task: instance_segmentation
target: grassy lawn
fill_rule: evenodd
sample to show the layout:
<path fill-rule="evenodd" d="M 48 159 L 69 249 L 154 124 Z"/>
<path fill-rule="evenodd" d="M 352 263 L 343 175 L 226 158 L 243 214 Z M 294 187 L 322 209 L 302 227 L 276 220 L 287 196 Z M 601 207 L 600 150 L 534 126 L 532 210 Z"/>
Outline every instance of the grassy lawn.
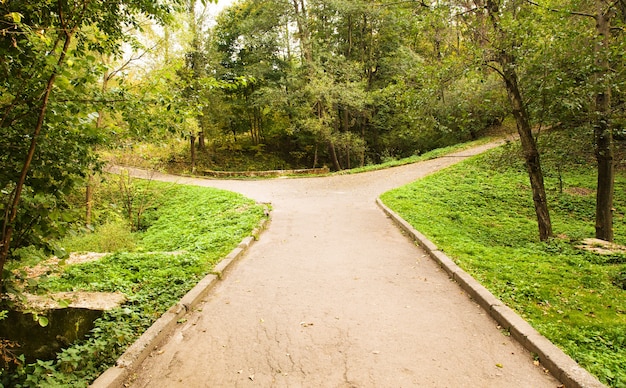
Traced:
<path fill-rule="evenodd" d="M 473 141 L 440 148 L 426 152 L 422 154 L 400 159 L 392 159 L 382 163 L 378 164 L 367 165 L 350 169 L 339 171 L 334 173 L 339 175 L 354 174 L 385 169 L 405 165 L 427 160 L 435 159 L 444 155 L 478 146 L 479 145 L 485 144 L 493 140 L 493 138 L 487 137 Z"/>
<path fill-rule="evenodd" d="M 88 291 L 121 292 L 127 296 L 128 302 L 100 318 L 86 340 L 76 343 L 59 353 L 56 360 L 38 362 L 8 373 L 0 369 L 0 386 L 44 387 L 49 386 L 86 386 L 103 371 L 114 363 L 127 347 L 164 312 L 178 300 L 204 276 L 210 272 L 216 263 L 250 234 L 264 216 L 264 207 L 238 194 L 215 189 L 150 182 L 133 181 L 133 191 L 136 201 L 135 208 L 144 208 L 140 221 L 141 230 L 131 233 L 127 221 L 108 215 L 109 220 L 93 233 L 74 236 L 61 243 L 74 251 L 89 250 L 113 252 L 97 261 L 63 267 L 60 274 L 43 278 L 27 286 L 26 291 L 33 293 L 65 291 Z M 151 198 L 140 207 L 140 198 Z"/>
<path fill-rule="evenodd" d="M 594 237 L 595 195 L 595 173 L 592 166 L 578 166 L 560 174 L 548 174 L 546 182 L 554 231 L 557 237 L 546 243 L 539 242 L 538 233 L 527 174 L 519 164 L 505 162 L 510 152 L 509 146 L 500 148 L 383 195 L 382 201 L 429 238 L 458 264 L 575 360 L 605 383 L 614 387 L 626 387 L 626 254 L 599 255 L 577 248 L 583 238 Z M 622 171 L 616 179 L 614 220 L 616 243 L 626 244 L 626 227 L 624 220 L 626 209 L 626 175 Z"/>

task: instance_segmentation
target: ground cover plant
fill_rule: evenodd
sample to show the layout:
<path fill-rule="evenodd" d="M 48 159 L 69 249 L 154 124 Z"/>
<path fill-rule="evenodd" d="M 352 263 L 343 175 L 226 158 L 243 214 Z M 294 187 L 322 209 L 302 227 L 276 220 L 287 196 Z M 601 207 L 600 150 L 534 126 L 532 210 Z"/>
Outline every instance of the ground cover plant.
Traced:
<path fill-rule="evenodd" d="M 523 165 L 510 156 L 518 152 L 516 145 L 508 145 L 474 158 L 404 187 L 390 191 L 382 196 L 382 201 L 423 233 L 458 264 L 580 364 L 609 386 L 626 387 L 626 256 L 623 252 L 601 255 L 578 248 L 583 239 L 594 235 L 595 187 L 594 167 L 581 160 L 577 163 L 563 162 L 558 169 L 548 170 L 546 181 L 556 237 L 545 243 L 539 242 L 529 183 Z M 616 243 L 626 244 L 626 226 L 623 221 L 626 210 L 626 174 L 621 170 L 616 179 L 614 223 Z"/>
<path fill-rule="evenodd" d="M 151 201 L 142 214 L 142 227 L 132 234 L 130 225 L 120 226 L 120 217 L 100 215 L 106 222 L 93 233 L 71 237 L 62 242 L 67 246 L 85 250 L 101 247 L 103 240 L 122 237 L 130 241 L 116 248 L 114 252 L 97 261 L 63 267 L 59 276 L 48 276 L 27 285 L 25 291 L 36 293 L 75 291 L 122 292 L 129 300 L 119 308 L 106 313 L 96 321 L 96 326 L 84 341 L 80 341 L 61 351 L 55 360 L 38 362 L 14 368 L 9 372 L 0 370 L 0 386 L 31 387 L 60 386 L 86 386 L 117 359 L 129 345 L 163 313 L 197 283 L 202 277 L 211 272 L 213 266 L 255 228 L 264 216 L 264 207 L 241 195 L 216 189 L 133 180 L 135 200 L 138 192 L 153 193 Z M 124 208 L 119 202 L 107 205 Z M 113 182 L 118 178 L 108 178 Z"/>
<path fill-rule="evenodd" d="M 456 144 L 455 145 L 439 148 L 420 154 L 416 154 L 412 156 L 404 158 L 390 158 L 378 164 L 371 164 L 337 172 L 339 175 L 360 173 L 385 169 L 419 162 L 421 161 L 434 159 L 453 152 L 465 150 L 488 142 L 494 140 L 492 137 L 485 137 L 478 140 Z"/>

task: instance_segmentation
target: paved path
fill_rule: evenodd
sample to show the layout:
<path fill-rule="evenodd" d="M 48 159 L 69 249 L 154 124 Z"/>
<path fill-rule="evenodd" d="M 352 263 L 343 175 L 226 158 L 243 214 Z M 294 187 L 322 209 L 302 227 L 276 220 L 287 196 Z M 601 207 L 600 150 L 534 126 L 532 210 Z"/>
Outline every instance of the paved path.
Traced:
<path fill-rule="evenodd" d="M 385 191 L 410 182 L 490 147 L 485 146 L 451 156 L 407 166 L 363 174 L 314 178 L 253 181 L 221 181 L 155 175 L 155 179 L 173 180 L 183 183 L 224 188 L 273 205 L 272 220 L 268 230 L 210 295 L 169 338 L 165 343 L 141 364 L 130 382 L 132 387 L 491 387 L 557 387 L 559 383 L 534 364 L 531 356 L 518 344 L 502 334 L 493 320 L 464 294 L 426 254 L 405 237 L 375 204 L 375 199 Z"/>

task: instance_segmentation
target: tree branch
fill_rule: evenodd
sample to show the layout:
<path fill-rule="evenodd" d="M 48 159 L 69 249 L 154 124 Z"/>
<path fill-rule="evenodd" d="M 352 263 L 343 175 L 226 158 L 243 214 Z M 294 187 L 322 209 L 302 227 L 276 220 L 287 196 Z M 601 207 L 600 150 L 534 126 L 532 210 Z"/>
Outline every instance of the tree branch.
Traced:
<path fill-rule="evenodd" d="M 407 4 L 411 3 L 420 5 L 422 7 L 429 8 L 430 10 L 431 6 L 428 4 L 426 4 L 424 0 L 416 1 L 418 0 L 405 0 L 403 1 L 398 1 L 390 3 L 380 3 L 376 4 L 377 6 L 382 7 L 394 6 L 395 5 Z"/>
<path fill-rule="evenodd" d="M 585 17 L 596 18 L 596 15 L 582 12 L 573 11 L 565 10 L 561 10 L 548 7 L 539 4 L 532 0 L 526 0 L 529 4 L 542 8 L 551 12 L 558 13 L 563 13 L 572 15 Z"/>
<path fill-rule="evenodd" d="M 484 64 L 484 65 L 498 73 L 500 76 L 504 78 L 505 76 L 503 72 L 498 68 L 492 65 L 488 62 L 486 61 Z"/>
<path fill-rule="evenodd" d="M 142 53 L 137 56 L 133 57 L 130 58 L 119 67 L 115 70 L 110 73 L 107 77 L 107 80 L 110 80 L 120 72 L 127 68 L 132 62 L 140 60 L 142 58 L 148 53 L 157 47 L 160 43 L 161 42 L 158 42 L 148 49 L 143 51 Z"/>

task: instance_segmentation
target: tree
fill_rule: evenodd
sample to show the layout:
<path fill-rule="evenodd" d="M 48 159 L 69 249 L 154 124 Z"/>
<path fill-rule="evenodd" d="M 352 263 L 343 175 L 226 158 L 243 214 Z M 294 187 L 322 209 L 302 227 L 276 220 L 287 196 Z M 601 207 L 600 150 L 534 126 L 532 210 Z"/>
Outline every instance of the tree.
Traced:
<path fill-rule="evenodd" d="M 0 271 L 3 281 L 0 290 L 4 290 L 4 267 L 14 244 L 22 235 L 15 232 L 22 228 L 21 232 L 38 223 L 39 218 L 53 216 L 60 217 L 53 201 L 62 197 L 86 171 L 90 163 L 90 145 L 97 141 L 97 133 L 87 130 L 93 128 L 97 115 L 81 102 L 96 76 L 91 70 L 96 60 L 92 53 L 118 54 L 127 28 L 138 28 L 138 16 L 143 15 L 162 23 L 167 21 L 177 1 L 127 0 L 111 0 L 96 2 L 85 0 L 36 0 L 16 1 L 8 0 L 0 3 L 1 30 L 0 39 L 0 127 L 7 135 L 3 149 L 10 151 L 2 156 L 1 209 L 3 218 L 0 245 Z M 34 215 L 23 210 L 25 195 L 32 199 L 31 203 L 40 205 Z"/>
<path fill-rule="evenodd" d="M 597 183 L 595 229 L 596 238 L 613 242 L 613 202 L 615 170 L 613 134 L 615 129 L 614 124 L 618 107 L 612 102 L 614 91 L 620 93 L 617 100 L 620 101 L 623 96 L 620 91 L 624 79 L 619 77 L 624 72 L 623 57 L 624 53 L 623 40 L 623 26 L 626 19 L 626 7 L 623 1 L 596 0 L 588 2 L 577 2 L 564 6 L 558 2 L 559 8 L 555 8 L 550 4 L 540 4 L 534 1 L 528 0 L 530 4 L 562 17 L 567 15 L 571 25 L 573 17 L 594 20 L 593 28 L 580 26 L 575 30 L 571 27 L 562 27 L 575 32 L 578 42 L 585 34 L 589 39 L 581 39 L 592 43 L 590 50 L 576 52 L 576 56 L 587 59 L 579 69 L 588 69 L 581 79 L 586 81 L 580 83 L 578 89 L 589 92 L 593 97 L 590 110 L 590 122 L 593 129 L 593 141 L 595 157 L 597 162 Z M 572 93 L 565 93 L 560 97 L 571 100 Z"/>
<path fill-rule="evenodd" d="M 221 59 L 220 65 L 210 64 L 210 73 L 223 80 L 244 76 L 254 78 L 246 86 L 223 91 L 223 97 L 210 96 L 213 125 L 242 139 L 240 135 L 249 133 L 250 149 L 259 149 L 306 161 L 307 165 L 329 164 L 335 169 L 379 161 L 386 157 L 403 157 L 478 136 L 481 130 L 502 120 L 501 90 L 493 87 L 492 76 L 465 71 L 460 60 L 460 34 L 452 7 L 441 1 L 427 9 L 423 2 L 382 2 L 371 0 L 346 1 L 340 0 L 264 0 L 240 2 L 222 14 L 212 35 Z M 448 108 L 445 103 L 447 95 L 462 103 Z M 478 95 L 494 99 L 494 103 L 485 107 Z M 458 92 L 459 87 L 474 98 L 468 100 Z M 474 85 L 477 91 L 469 91 L 466 85 Z"/>
<path fill-rule="evenodd" d="M 611 75 L 610 55 L 612 44 L 611 21 L 616 14 L 615 9 L 618 3 L 604 0 L 595 0 L 596 12 L 593 16 L 596 22 L 596 29 L 597 37 L 595 47 L 597 73 L 594 79 L 596 86 L 596 92 L 594 108 L 594 118 L 593 122 L 595 154 L 598 165 L 596 205 L 596 238 L 608 241 L 613 241 L 613 217 L 614 171 L 613 129 L 611 125 Z"/>
<path fill-rule="evenodd" d="M 524 35 L 515 32 L 515 28 L 521 25 L 523 16 L 524 8 L 520 2 L 504 2 L 500 0 L 473 0 L 474 7 L 466 10 L 464 17 L 470 27 L 469 34 L 480 49 L 484 63 L 500 75 L 505 84 L 512 113 L 515 119 L 518 133 L 520 137 L 524 159 L 531 186 L 534 206 L 538 224 L 540 240 L 544 241 L 553 235 L 539 153 L 535 138 L 532 132 L 531 118 L 528 111 L 528 107 L 521 90 L 518 73 L 519 64 L 516 55 L 516 50 L 523 45 Z"/>

